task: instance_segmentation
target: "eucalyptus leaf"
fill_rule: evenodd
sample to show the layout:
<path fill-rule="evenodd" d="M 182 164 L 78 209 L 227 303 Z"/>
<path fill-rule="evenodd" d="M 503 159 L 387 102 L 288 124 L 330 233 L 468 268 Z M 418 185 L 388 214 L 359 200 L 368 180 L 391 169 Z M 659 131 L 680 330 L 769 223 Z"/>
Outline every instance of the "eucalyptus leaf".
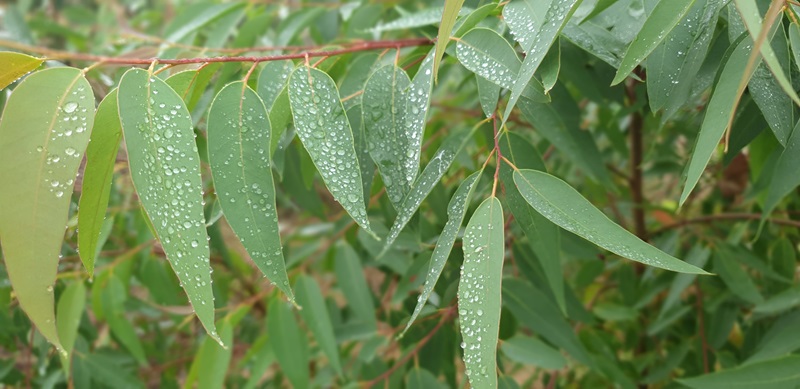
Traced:
<path fill-rule="evenodd" d="M 24 54 L 13 52 L 0 51 L 0 79 L 0 89 L 4 89 L 9 85 L 26 74 L 38 68 L 44 61 L 43 59 L 32 57 Z"/>

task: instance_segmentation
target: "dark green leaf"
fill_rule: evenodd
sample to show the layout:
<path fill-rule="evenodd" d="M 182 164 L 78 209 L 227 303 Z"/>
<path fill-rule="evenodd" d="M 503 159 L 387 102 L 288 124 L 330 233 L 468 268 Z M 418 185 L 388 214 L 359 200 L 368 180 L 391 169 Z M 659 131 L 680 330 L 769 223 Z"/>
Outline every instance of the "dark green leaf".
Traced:
<path fill-rule="evenodd" d="M 270 338 L 270 344 L 283 373 L 287 376 L 293 387 L 298 388 L 309 388 L 309 356 L 307 340 L 305 334 L 301 332 L 290 306 L 279 299 L 273 298 L 269 305 L 267 317 L 267 327 Z"/>
<path fill-rule="evenodd" d="M 318 344 L 329 360 L 331 365 L 339 375 L 342 375 L 342 369 L 339 357 L 339 353 L 330 317 L 322 294 L 317 283 L 313 278 L 306 276 L 300 276 L 295 283 L 295 288 L 297 292 L 297 300 L 302 308 L 299 312 L 314 336 Z"/>
<path fill-rule="evenodd" d="M 678 379 L 678 382 L 691 388 L 702 389 L 720 389 L 743 388 L 775 389 L 792 388 L 800 384 L 800 356 L 794 355 L 765 361 L 701 376 L 689 378 Z"/>

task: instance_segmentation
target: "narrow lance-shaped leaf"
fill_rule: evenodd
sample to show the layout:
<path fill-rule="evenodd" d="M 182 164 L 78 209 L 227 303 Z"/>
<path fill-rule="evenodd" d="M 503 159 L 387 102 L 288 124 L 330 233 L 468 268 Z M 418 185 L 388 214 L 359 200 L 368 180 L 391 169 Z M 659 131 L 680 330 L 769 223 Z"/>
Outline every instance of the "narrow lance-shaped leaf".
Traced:
<path fill-rule="evenodd" d="M 753 43 L 749 37 L 743 36 L 735 43 L 735 48 L 727 60 L 718 78 L 717 84 L 709 101 L 697 140 L 685 173 L 683 190 L 680 199 L 680 205 L 684 203 L 696 185 L 728 126 L 729 118 L 733 115 L 733 111 L 738 101 L 739 95 L 737 91 L 740 81 L 743 77 L 749 80 L 756 67 L 753 67 L 748 74 L 744 74 L 747 66 L 748 59 Z"/>
<path fill-rule="evenodd" d="M 426 277 L 422 292 L 418 298 L 415 309 L 404 330 L 403 334 L 408 330 L 422 310 L 434 289 L 449 256 L 456 239 L 466 213 L 469 202 L 482 172 L 482 170 L 474 173 L 468 177 L 461 183 L 449 202 L 447 210 L 448 219 L 437 241 L 430 260 L 430 265 Z"/>
<path fill-rule="evenodd" d="M 786 147 L 781 154 L 775 166 L 765 202 L 762 217 L 762 224 L 766 218 L 774 209 L 783 197 L 795 189 L 800 183 L 800 174 L 797 174 L 800 163 L 800 122 L 793 130 L 791 135 L 787 142 Z"/>
<path fill-rule="evenodd" d="M 544 20 L 546 21 L 538 31 L 529 50 L 526 50 L 526 56 L 520 68 L 519 74 L 512 89 L 512 93 L 503 115 L 503 124 L 507 121 L 510 114 L 526 87 L 541 64 L 545 56 L 574 11 L 582 0 L 553 0 L 545 14 Z"/>
<path fill-rule="evenodd" d="M 354 141 L 354 145 L 357 155 L 362 178 L 362 182 L 365 202 L 369 202 L 370 195 L 375 171 L 374 161 L 370 158 L 365 131 L 363 123 L 362 110 L 361 104 L 353 106 L 347 110 L 347 114 L 348 120 L 353 131 Z"/>
<path fill-rule="evenodd" d="M 271 130 L 267 111 L 260 97 L 242 81 L 229 83 L 217 94 L 209 110 L 207 125 L 208 133 L 209 162 L 219 203 L 228 222 L 241 241 L 253 261 L 266 277 L 293 301 L 294 297 L 289 284 L 278 227 L 275 191 L 271 170 L 270 143 Z"/>
<path fill-rule="evenodd" d="M 34 70 L 40 66 L 44 61 L 43 59 L 32 57 L 24 54 L 13 52 L 0 52 L 0 89 L 3 89 L 15 81 L 29 72 Z"/>
<path fill-rule="evenodd" d="M 668 1 L 659 1 L 647 18 L 644 24 L 625 53 L 611 85 L 615 85 L 621 82 L 664 40 L 672 29 L 682 20 L 693 4 L 696 0 L 670 0 Z"/>
<path fill-rule="evenodd" d="M 338 283 L 349 305 L 357 317 L 371 329 L 377 329 L 377 324 L 375 314 L 375 309 L 370 290 L 363 272 L 363 268 L 359 257 L 355 250 L 347 243 L 343 242 L 336 245 L 335 258 L 335 271 L 338 279 Z"/>
<path fill-rule="evenodd" d="M 671 256 L 645 242 L 613 222 L 604 214 L 585 199 L 580 193 L 563 181 L 549 174 L 533 170 L 520 170 L 514 172 L 514 180 L 521 194 L 534 209 L 555 224 L 603 248 L 623 257 L 655 267 L 685 273 L 709 274 L 703 270 Z"/>
<path fill-rule="evenodd" d="M 443 14 L 444 7 L 430 7 L 417 12 L 402 15 L 398 18 L 384 24 L 379 22 L 378 26 L 365 30 L 372 33 L 380 32 L 402 30 L 408 31 L 410 29 L 431 25 L 441 22 Z M 456 10 L 456 16 L 461 15 L 463 16 L 472 11 L 472 9 L 467 7 L 463 7 L 459 10 Z"/>
<path fill-rule="evenodd" d="M 362 179 L 354 146 L 354 138 L 335 83 L 327 74 L 319 70 L 304 66 L 296 69 L 289 78 L 289 98 L 297 132 L 302 142 L 332 195 L 364 230 L 373 235 L 367 218 L 366 207 L 362 186 Z"/>
<path fill-rule="evenodd" d="M 283 61 L 268 61 L 259 74 L 257 85 L 257 90 L 258 94 L 262 99 L 270 115 L 271 134 L 270 147 L 270 154 L 274 155 L 281 137 L 285 131 L 287 126 L 291 120 L 291 111 L 288 107 L 288 95 L 286 89 L 289 77 L 294 69 L 294 63 L 290 60 Z"/>
<path fill-rule="evenodd" d="M 477 86 L 480 104 L 484 115 L 488 118 L 494 114 L 498 104 L 501 90 L 502 88 L 480 76 L 476 75 Z"/>
<path fill-rule="evenodd" d="M 78 329 L 84 309 L 86 300 L 86 290 L 81 278 L 69 284 L 61 295 L 58 302 L 57 309 L 57 324 L 58 334 L 64 348 L 67 352 L 71 354 L 75 344 L 78 334 Z M 62 353 L 61 358 L 65 373 L 69 377 L 70 370 L 70 356 L 64 356 Z"/>
<path fill-rule="evenodd" d="M 75 177 L 90 136 L 90 129 L 93 125 L 95 105 L 91 87 L 80 70 L 66 67 L 42 70 L 28 77 L 17 86 L 7 101 L 0 124 L 0 182 L 8 183 L 0 192 L 0 237 L 7 273 L 21 307 L 46 339 L 62 351 L 56 328 L 53 290 Z"/>
<path fill-rule="evenodd" d="M 761 29 L 772 29 L 774 23 L 780 23 L 780 12 L 785 3 L 783 0 L 773 0 L 769 10 L 762 25 L 759 11 L 755 0 L 733 0 L 753 40 L 760 48 L 760 52 L 764 61 L 772 72 L 776 80 L 786 94 L 798 105 L 800 105 L 800 99 L 794 89 L 791 82 L 787 77 L 780 62 L 773 49 L 768 38 L 760 42 L 761 37 L 765 34 L 771 35 Z"/>
<path fill-rule="evenodd" d="M 763 389 L 772 389 L 793 388 L 800 384 L 800 356 L 796 355 L 788 356 L 764 361 L 695 377 L 678 379 L 678 382 L 691 388 L 702 389 L 758 388 Z"/>
<path fill-rule="evenodd" d="M 86 151 L 86 165 L 84 173 L 78 216 L 78 246 L 81 259 L 91 279 L 93 273 L 96 256 L 99 249 L 98 245 L 106 214 L 111 188 L 114 168 L 122 133 L 117 104 L 117 89 L 113 89 L 98 106 L 91 135 L 91 140 Z"/>
<path fill-rule="evenodd" d="M 460 328 L 463 340 L 461 344 L 464 354 L 464 362 L 471 387 L 478 388 L 497 388 L 496 357 L 500 322 L 501 302 L 501 287 L 504 252 L 504 226 L 502 206 L 497 197 L 490 197 L 481 204 L 472 216 L 466 228 L 463 240 L 464 259 L 458 289 L 458 311 Z"/>
<path fill-rule="evenodd" d="M 391 228 L 379 257 L 385 254 L 400 234 L 402 230 L 412 217 L 421 204 L 448 169 L 458 153 L 470 138 L 476 127 L 472 129 L 462 129 L 454 132 L 447 137 L 413 185 L 411 189 L 403 200 L 402 204 L 398 209 L 398 215 Z"/>
<path fill-rule="evenodd" d="M 485 28 L 476 28 L 471 30 L 460 39 L 456 46 L 457 57 L 464 67 L 473 72 L 478 76 L 506 89 L 512 90 L 516 82 L 521 64 L 517 54 L 508 42 L 495 31 Z M 541 83 L 535 78 L 530 80 L 529 84 L 523 92 L 523 96 L 537 102 L 549 102 L 548 97 L 544 95 L 544 89 Z"/>
<path fill-rule="evenodd" d="M 435 52 L 432 71 L 434 79 L 438 81 L 438 71 L 442 57 L 449 42 L 451 33 L 459 13 L 464 2 L 464 0 L 445 0 L 445 3 L 439 28 L 435 48 Z"/>
<path fill-rule="evenodd" d="M 269 341 L 282 371 L 295 388 L 309 388 L 309 362 L 308 343 L 305 334 L 301 332 L 293 313 L 288 304 L 278 299 L 272 299 L 268 309 L 267 320 L 268 333 L 270 337 Z"/>
<path fill-rule="evenodd" d="M 328 310 L 322 293 L 317 283 L 313 278 L 303 275 L 298 278 L 295 284 L 298 302 L 303 308 L 299 312 L 314 336 L 318 344 L 329 360 L 331 365 L 340 377 L 342 374 L 342 370 L 339 353 L 333 328 Z"/>
<path fill-rule="evenodd" d="M 118 105 L 132 179 L 140 200 L 166 255 L 203 326 L 214 339 L 220 341 L 214 326 L 214 301 L 211 285 L 208 238 L 204 223 L 202 188 L 199 157 L 190 116 L 181 98 L 164 82 L 143 69 L 131 69 L 124 74 L 119 86 Z"/>

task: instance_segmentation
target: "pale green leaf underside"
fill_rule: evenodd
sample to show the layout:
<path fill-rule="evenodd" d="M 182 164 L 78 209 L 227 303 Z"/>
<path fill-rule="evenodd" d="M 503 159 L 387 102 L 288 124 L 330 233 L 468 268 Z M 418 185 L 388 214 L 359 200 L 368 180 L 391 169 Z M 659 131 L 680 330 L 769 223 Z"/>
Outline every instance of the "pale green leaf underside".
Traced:
<path fill-rule="evenodd" d="M 471 30 L 458 41 L 456 48 L 457 56 L 462 65 L 479 76 L 499 86 L 509 90 L 513 89 L 518 77 L 519 69 L 522 63 L 514 50 L 508 42 L 494 31 L 486 28 L 479 27 Z M 533 77 L 522 93 L 523 96 L 537 102 L 548 102 L 549 100 L 544 94 L 544 88 L 538 80 Z"/>
<path fill-rule="evenodd" d="M 462 129 L 454 132 L 447 137 L 414 183 L 398 209 L 398 214 L 386 239 L 383 250 L 379 256 L 385 254 L 400 234 L 402 230 L 412 217 L 421 204 L 448 169 L 458 153 L 471 137 L 474 129 Z"/>
<path fill-rule="evenodd" d="M 449 256 L 463 222 L 470 199 L 476 187 L 483 170 L 474 173 L 465 179 L 460 185 L 450 200 L 447 210 L 448 219 L 437 241 L 433 252 L 431 256 L 430 262 L 422 292 L 418 298 L 416 306 L 403 332 L 403 334 L 407 331 L 421 312 L 434 289 Z"/>
<path fill-rule="evenodd" d="M 504 252 L 504 223 L 501 202 L 495 197 L 490 197 L 481 204 L 472 216 L 466 228 L 463 240 L 464 261 L 458 287 L 458 307 L 459 321 L 462 338 L 463 358 L 470 385 L 476 388 L 493 388 L 497 386 L 496 366 L 496 358 L 501 306 L 501 287 Z"/>
<path fill-rule="evenodd" d="M 131 176 L 141 202 L 161 243 L 167 258 L 178 277 L 200 321 L 211 336 L 220 341 L 214 326 L 214 302 L 211 284 L 208 238 L 205 227 L 203 208 L 202 185 L 198 152 L 195 142 L 191 118 L 181 97 L 164 82 L 141 69 L 131 69 L 124 74 L 120 83 L 118 97 L 118 107 L 126 145 Z"/>
<path fill-rule="evenodd" d="M 686 14 L 696 0 L 668 0 L 666 1 L 659 1 L 648 17 L 644 24 L 626 51 L 611 85 L 616 85 L 622 81 L 661 43 Z"/>
<path fill-rule="evenodd" d="M 680 204 L 684 203 L 696 185 L 723 136 L 739 97 L 737 90 L 742 77 L 749 79 L 755 69 L 755 65 L 749 74 L 744 74 L 753 43 L 749 37 L 744 37 L 738 44 L 724 65 L 706 109 L 706 113 L 701 126 L 693 152 L 687 167 L 683 190 L 680 199 Z"/>
<path fill-rule="evenodd" d="M 514 173 L 514 180 L 521 194 L 534 209 L 555 224 L 603 248 L 621 256 L 648 265 L 668 270 L 685 273 L 709 274 L 703 270 L 673 257 L 650 245 L 616 224 L 590 203 L 576 190 L 560 179 L 546 173 L 532 170 L 519 170 Z"/>
<path fill-rule="evenodd" d="M 92 277 L 102 229 L 105 219 L 111 188 L 114 167 L 122 134 L 117 104 L 117 89 L 113 89 L 98 106 L 91 135 L 91 140 L 86 151 L 86 164 L 79 206 L 78 221 L 78 246 L 81 259 L 90 277 Z"/>
<path fill-rule="evenodd" d="M 296 69 L 289 78 L 289 98 L 296 129 L 299 137 L 332 195 L 364 230 L 374 235 L 369 225 L 367 215 L 360 170 L 354 147 L 354 138 L 334 81 L 325 72 L 305 66 Z"/>
<path fill-rule="evenodd" d="M 507 121 L 510 114 L 528 84 L 543 61 L 545 56 L 574 11 L 582 0 L 553 0 L 546 12 L 544 18 L 545 22 L 542 25 L 532 43 L 529 50 L 526 50 L 526 56 L 520 68 L 518 76 L 512 89 L 512 93 L 503 115 L 503 124 Z"/>
<path fill-rule="evenodd" d="M 44 70 L 33 74 L 18 85 L 7 101 L 0 126 L 0 182 L 11 183 L 0 190 L 0 237 L 7 272 L 21 307 L 46 339 L 61 350 L 55 322 L 53 291 L 75 177 L 90 137 L 90 130 L 93 124 L 95 105 L 91 87 L 79 69 L 63 67 Z"/>
<path fill-rule="evenodd" d="M 40 66 L 44 61 L 43 59 L 32 57 L 24 54 L 13 52 L 0 52 L 0 89 L 3 89 L 24 75 Z"/>
<path fill-rule="evenodd" d="M 278 226 L 274 184 L 271 169 L 271 161 L 269 149 L 271 131 L 267 111 L 260 97 L 242 81 L 229 83 L 217 94 L 209 110 L 207 125 L 209 162 L 219 202 L 229 224 L 239 238 L 253 261 L 266 277 L 287 295 L 290 300 L 294 300 L 287 275 Z"/>

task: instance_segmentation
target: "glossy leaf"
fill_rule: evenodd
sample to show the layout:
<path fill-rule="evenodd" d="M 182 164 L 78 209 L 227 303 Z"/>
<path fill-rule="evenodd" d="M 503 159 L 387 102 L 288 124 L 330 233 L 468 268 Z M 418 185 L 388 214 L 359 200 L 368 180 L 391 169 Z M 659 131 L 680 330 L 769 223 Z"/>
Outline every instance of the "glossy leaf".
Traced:
<path fill-rule="evenodd" d="M 355 152 L 353 134 L 340 99 L 336 85 L 330 77 L 322 71 L 305 66 L 297 68 L 292 74 L 289 83 L 289 97 L 297 133 L 332 195 L 364 230 L 374 235 L 369 225 L 362 185 L 362 179 Z"/>
<path fill-rule="evenodd" d="M 13 52 L 0 51 L 0 79 L 0 90 L 5 88 L 12 83 L 23 76 L 39 67 L 44 61 L 43 59 L 32 57 L 24 54 Z"/>
<path fill-rule="evenodd" d="M 501 91 L 501 87 L 491 82 L 480 76 L 476 75 L 476 79 L 479 99 L 483 113 L 488 118 L 494 114 L 498 104 Z"/>
<path fill-rule="evenodd" d="M 309 354 L 307 340 L 305 334 L 301 332 L 290 306 L 279 299 L 273 298 L 269 305 L 267 316 L 267 327 L 270 338 L 270 344 L 283 373 L 295 388 L 309 388 Z"/>
<path fill-rule="evenodd" d="M 299 312 L 308 327 L 311 331 L 320 347 L 327 357 L 337 374 L 342 375 L 342 370 L 339 353 L 333 328 L 328 310 L 322 293 L 317 283 L 313 278 L 306 276 L 300 276 L 295 283 L 295 288 L 297 292 L 297 300 L 302 308 Z"/>
<path fill-rule="evenodd" d="M 500 324 L 502 271 L 503 267 L 505 247 L 504 224 L 502 205 L 496 197 L 490 197 L 480 205 L 470 219 L 465 231 L 463 241 L 464 260 L 459 281 L 458 296 L 458 306 L 459 322 L 462 338 L 463 358 L 470 385 L 476 388 L 497 388 L 497 365 L 496 358 L 498 337 Z"/>
<path fill-rule="evenodd" d="M 269 149 L 271 132 L 267 111 L 260 97 L 242 81 L 227 84 L 216 96 L 209 110 L 207 123 L 209 161 L 219 202 L 228 222 L 261 272 L 292 301 L 294 297 L 289 284 L 278 226 L 275 190 L 271 170 L 271 159 Z"/>
<path fill-rule="evenodd" d="M 748 90 L 752 98 L 758 106 L 774 135 L 781 145 L 785 146 L 795 124 L 795 105 L 790 98 L 782 90 L 776 78 L 770 71 L 768 67 L 763 61 L 756 69 L 748 85 Z M 772 42 L 775 54 L 780 66 L 785 72 L 789 72 L 791 68 L 791 56 L 789 52 L 788 41 L 783 29 L 778 29 Z M 729 140 L 729 152 L 731 148 Z"/>
<path fill-rule="evenodd" d="M 552 291 L 558 305 L 562 311 L 566 313 L 563 273 L 560 252 L 560 231 L 557 227 L 530 207 L 514 183 L 513 170 L 508 164 L 504 163 L 500 169 L 500 177 L 504 185 L 506 202 L 516 222 L 522 229 L 542 268 L 549 287 Z M 544 164 L 538 152 L 533 145 L 520 135 L 506 132 L 499 140 L 500 150 L 505 158 L 511 161 L 517 168 L 531 169 L 546 171 Z"/>
<path fill-rule="evenodd" d="M 793 129 L 792 133 L 787 142 L 785 148 L 781 153 L 774 168 L 763 210 L 762 221 L 773 211 L 780 201 L 783 198 L 793 191 L 800 183 L 800 175 L 797 174 L 797 167 L 800 166 L 800 124 Z"/>
<path fill-rule="evenodd" d="M 477 171 L 462 181 L 458 188 L 453 195 L 447 207 L 447 211 L 448 219 L 437 241 L 433 252 L 431 256 L 430 262 L 422 292 L 418 298 L 416 306 L 412 315 L 405 327 L 403 334 L 407 331 L 421 312 L 430 297 L 446 263 L 456 239 L 464 219 L 470 199 L 473 194 L 482 171 Z"/>
<path fill-rule="evenodd" d="M 74 181 L 82 158 L 88 143 L 93 122 L 95 105 L 91 87 L 79 69 L 62 67 L 40 71 L 29 76 L 16 87 L 7 101 L 0 124 L 0 182 L 11 183 L 0 190 L 0 238 L 7 273 L 21 307 L 44 337 L 62 351 L 56 328 L 53 291 Z"/>
<path fill-rule="evenodd" d="M 680 200 L 681 205 L 685 202 L 689 195 L 696 185 L 728 126 L 729 117 L 734 114 L 733 110 L 737 104 L 739 96 L 737 92 L 740 80 L 744 77 L 749 80 L 752 75 L 753 70 L 748 74 L 744 74 L 752 45 L 752 41 L 748 38 L 738 40 L 737 45 L 725 63 L 706 109 L 706 114 L 703 120 L 691 158 L 687 165 L 684 180 L 684 185 Z"/>
<path fill-rule="evenodd" d="M 471 30 L 458 41 L 456 49 L 458 59 L 467 69 L 495 84 L 509 90 L 513 89 L 518 77 L 521 62 L 514 50 L 507 41 L 495 32 L 489 29 L 480 27 Z M 544 88 L 538 80 L 532 79 L 523 92 L 523 96 L 536 102 L 546 102 L 550 100 L 544 95 Z"/>
<path fill-rule="evenodd" d="M 93 276 L 96 256 L 100 248 L 99 243 L 108 205 L 115 163 L 122 134 L 117 104 L 117 89 L 108 94 L 98 106 L 91 135 L 91 140 L 86 151 L 86 167 L 84 171 L 83 183 L 79 205 L 78 224 L 78 245 L 81 259 L 90 277 Z"/>
<path fill-rule="evenodd" d="M 335 270 L 338 280 L 338 284 L 356 317 L 372 331 L 377 330 L 377 324 L 375 316 L 375 309 L 370 290 L 364 275 L 362 266 L 358 254 L 349 244 L 343 242 L 336 245 L 335 252 Z"/>
<path fill-rule="evenodd" d="M 445 0 L 444 8 L 442 14 L 435 46 L 435 51 L 432 67 L 433 76 L 434 80 L 437 80 L 439 66 L 447 46 L 450 40 L 451 33 L 463 4 L 465 0 Z"/>
<path fill-rule="evenodd" d="M 621 256 L 647 265 L 683 273 L 709 274 L 703 270 L 671 256 L 645 242 L 613 222 L 604 214 L 590 203 L 577 191 L 559 178 L 534 170 L 520 170 L 514 172 L 514 180 L 520 192 L 527 202 L 543 216 L 562 228 L 575 234 L 603 248 Z"/>
<path fill-rule="evenodd" d="M 214 302 L 211 286 L 211 270 L 209 262 L 209 249 L 203 210 L 202 185 L 198 151 L 195 143 L 191 118 L 181 98 L 164 82 L 141 69 L 131 69 L 124 74 L 119 86 L 118 101 L 120 119 L 127 148 L 131 177 L 145 211 L 172 267 L 179 279 L 198 317 L 208 333 L 219 341 L 214 325 Z"/>
<path fill-rule="evenodd" d="M 646 21 L 625 53 L 611 85 L 615 85 L 623 81 L 634 69 L 637 66 L 647 58 L 650 54 L 667 36 L 684 17 L 696 0 L 669 0 L 667 1 L 659 1 L 648 16 Z"/>
<path fill-rule="evenodd" d="M 423 201 L 430 193 L 448 169 L 459 152 L 472 136 L 474 129 L 462 129 L 452 132 L 442 143 L 440 147 L 428 163 L 423 171 L 414 183 L 398 209 L 398 213 L 384 244 L 384 247 L 379 257 L 383 255 L 392 245 L 402 230 L 411 219 Z"/>
<path fill-rule="evenodd" d="M 540 367 L 545 369 L 554 370 L 559 370 L 566 366 L 567 361 L 559 352 L 543 342 L 535 338 L 521 335 L 517 335 L 507 340 L 502 342 L 501 350 L 510 359 L 516 362 Z"/>
<path fill-rule="evenodd" d="M 70 356 L 61 356 L 61 360 L 64 365 L 64 370 L 69 376 L 70 368 L 71 356 L 78 334 L 78 329 L 84 310 L 87 296 L 85 287 L 82 280 L 78 280 L 69 284 L 60 296 L 57 307 L 57 331 L 63 347 Z"/>
<path fill-rule="evenodd" d="M 198 69 L 187 70 L 175 73 L 164 81 L 183 99 L 186 104 L 187 108 L 190 112 L 194 110 L 210 82 L 212 77 L 217 70 L 221 67 L 221 63 L 210 63 Z"/>
<path fill-rule="evenodd" d="M 519 73 L 515 81 L 510 98 L 503 115 L 503 124 L 507 121 L 510 114 L 517 103 L 527 85 L 533 78 L 534 74 L 538 69 L 547 53 L 566 24 L 570 17 L 582 0 L 552 0 L 545 14 L 544 19 L 548 23 L 543 23 L 542 28 L 538 30 L 536 35 L 533 39 L 530 48 L 525 50 L 526 56 L 520 68 Z"/>
<path fill-rule="evenodd" d="M 288 106 L 288 95 L 286 89 L 288 83 L 289 77 L 294 69 L 294 63 L 288 59 L 284 61 L 273 61 L 267 62 L 259 74 L 257 84 L 257 92 L 259 96 L 263 101 L 269 113 L 271 128 L 270 152 L 273 156 L 281 137 L 285 131 L 287 126 L 291 120 L 291 111 Z"/>
<path fill-rule="evenodd" d="M 729 389 L 733 387 L 769 389 L 775 389 L 795 387 L 800 383 L 800 356 L 794 355 L 774 359 L 696 377 L 677 379 L 678 382 L 691 388 L 700 389 Z"/>

